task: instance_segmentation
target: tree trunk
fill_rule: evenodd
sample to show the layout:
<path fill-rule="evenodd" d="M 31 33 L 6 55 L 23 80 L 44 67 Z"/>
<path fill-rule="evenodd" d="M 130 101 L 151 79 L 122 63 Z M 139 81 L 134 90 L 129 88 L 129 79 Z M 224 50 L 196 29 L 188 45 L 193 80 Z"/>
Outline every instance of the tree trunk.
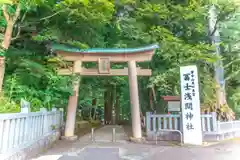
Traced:
<path fill-rule="evenodd" d="M 92 106 L 95 107 L 91 110 L 93 111 L 92 115 L 92 119 L 95 120 L 96 120 L 96 103 L 97 105 L 96 101 L 97 102 L 96 98 L 93 98 L 92 101 Z"/>
<path fill-rule="evenodd" d="M 104 93 L 104 114 L 105 124 L 109 124 L 111 120 L 110 113 L 110 108 L 109 103 L 110 105 L 109 101 L 110 103 L 110 95 L 111 97 L 109 87 L 106 87 L 106 89 Z"/>
<path fill-rule="evenodd" d="M 115 126 L 116 122 L 116 107 L 115 109 L 116 105 L 115 107 L 116 101 L 116 87 L 114 84 L 111 88 L 111 109 L 112 107 L 111 116 L 111 120 L 112 124 L 114 124 Z"/>
<path fill-rule="evenodd" d="M 150 88 L 149 91 L 149 103 L 151 111 L 153 110 L 153 99 L 152 88 Z"/>
<path fill-rule="evenodd" d="M 105 91 L 104 94 L 104 114 L 105 124 L 110 124 L 112 121 L 112 114 L 114 102 L 114 87 L 112 86 L 107 86 Z"/>
<path fill-rule="evenodd" d="M 152 112 L 153 110 L 156 114 L 156 104 L 157 100 L 156 96 L 155 87 L 152 87 L 152 94 L 153 102 L 151 108 L 152 106 Z"/>
<path fill-rule="evenodd" d="M 107 105 L 108 109 L 108 118 L 109 124 L 112 124 L 112 118 L 113 104 L 113 89 L 111 85 L 108 89 L 108 107 Z"/>
<path fill-rule="evenodd" d="M 4 39 L 2 43 L 2 47 L 5 51 L 6 50 L 9 48 L 11 42 L 13 27 L 13 23 L 11 22 L 9 22 L 5 31 L 4 38 Z"/>
<path fill-rule="evenodd" d="M 116 93 L 116 97 L 115 108 L 116 122 L 118 124 L 120 120 L 120 98 L 119 93 L 120 92 Z"/>
<path fill-rule="evenodd" d="M 10 45 L 11 41 L 13 28 L 13 24 L 11 23 L 10 22 L 7 26 L 4 36 L 3 42 L 2 42 L 1 46 L 2 50 L 1 48 L 2 55 L 0 57 L 0 92 L 1 92 L 3 87 L 3 83 L 5 71 L 5 56 L 4 58 L 5 53 L 8 49 Z"/>
<path fill-rule="evenodd" d="M 20 14 L 20 10 L 21 10 L 20 6 L 20 2 L 19 4 L 18 2 L 15 14 L 12 16 L 9 15 L 7 9 L 8 11 L 6 3 L 2 5 L 2 12 L 5 19 L 7 23 L 7 26 L 5 31 L 4 38 L 1 44 L 0 53 L 1 51 L 0 60 L 0 92 L 1 92 L 3 87 L 3 83 L 5 71 L 5 54 L 9 47 L 11 43 L 12 38 L 12 34 L 14 25 Z M 20 34 L 20 29 L 19 32 Z"/>
<path fill-rule="evenodd" d="M 2 92 L 3 84 L 4 77 L 5 71 L 5 58 L 4 57 L 0 57 L 0 92 Z"/>

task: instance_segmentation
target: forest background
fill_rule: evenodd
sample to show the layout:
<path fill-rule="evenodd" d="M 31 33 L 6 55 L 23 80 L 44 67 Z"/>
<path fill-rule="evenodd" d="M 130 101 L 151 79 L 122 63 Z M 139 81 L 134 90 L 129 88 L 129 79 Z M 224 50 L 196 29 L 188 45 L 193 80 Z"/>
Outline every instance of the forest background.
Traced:
<path fill-rule="evenodd" d="M 62 43 L 81 48 L 124 48 L 139 47 L 155 43 L 160 46 L 150 63 L 137 64 L 152 69 L 153 73 L 152 77 L 139 77 L 139 83 L 140 103 L 142 112 L 153 110 L 165 111 L 160 96 L 173 95 L 180 95 L 179 69 L 180 65 L 196 64 L 199 70 L 201 103 L 202 109 L 214 110 L 216 105 L 216 90 L 218 86 L 214 78 L 214 62 L 221 59 L 225 68 L 226 91 L 226 98 L 229 105 L 222 108 L 221 112 L 227 112 L 229 106 L 238 114 L 240 114 L 240 31 L 240 14 L 237 3 L 223 0 L 217 3 L 207 0 L 88 0 L 1 0 L 0 24 L 1 58 L 0 76 L 3 81 L 3 85 L 0 103 L 0 112 L 19 112 L 19 106 L 21 98 L 31 102 L 31 110 L 36 111 L 43 107 L 50 109 L 54 106 L 66 108 L 69 95 L 72 94 L 71 82 L 73 77 L 59 76 L 57 72 L 57 68 L 68 65 L 48 49 L 47 45 L 53 42 Z M 130 109 L 128 77 L 81 77 L 81 83 L 79 93 L 79 108 L 103 107 L 107 105 L 111 107 L 120 106 L 125 117 L 129 116 Z M 208 26 L 209 9 L 212 4 L 216 5 L 218 17 L 216 27 L 220 29 L 221 41 L 221 57 L 214 56 L 215 48 L 211 44 Z M 122 68 L 128 64 L 112 64 L 112 68 Z M 85 67 L 93 67 L 97 64 L 85 63 Z"/>

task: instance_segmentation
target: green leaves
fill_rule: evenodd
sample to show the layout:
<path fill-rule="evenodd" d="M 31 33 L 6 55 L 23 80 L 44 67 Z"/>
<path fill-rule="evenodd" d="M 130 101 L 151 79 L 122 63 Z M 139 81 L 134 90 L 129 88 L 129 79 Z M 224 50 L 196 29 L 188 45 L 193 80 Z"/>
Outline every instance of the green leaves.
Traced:
<path fill-rule="evenodd" d="M 12 5 L 13 4 L 13 0 L 0 0 L 0 4 L 8 4 Z"/>
<path fill-rule="evenodd" d="M 79 4 L 86 6 L 88 5 L 89 1 L 90 0 L 65 0 L 60 2 L 56 5 L 60 7 L 61 6 L 70 6 L 68 5 L 75 6 L 73 5 L 77 6 L 75 5 L 81 5 Z"/>
<path fill-rule="evenodd" d="M 168 95 L 176 95 L 180 94 L 179 83 L 179 68 L 181 65 L 196 64 L 199 68 L 200 75 L 201 97 L 202 102 L 212 105 L 215 99 L 214 94 L 215 85 L 213 77 L 213 64 L 217 59 L 222 58 L 226 63 L 232 61 L 231 57 L 237 58 L 232 55 L 228 56 L 227 54 L 222 57 L 217 57 L 212 54 L 214 49 L 209 43 L 209 39 L 207 33 L 207 24 L 208 4 L 204 1 L 191 0 L 184 4 L 177 1 L 172 2 L 148 1 L 124 0 L 117 1 L 101 0 L 62 0 L 56 4 L 54 0 L 21 0 L 21 14 L 27 13 L 24 21 L 35 30 L 21 30 L 23 33 L 19 40 L 13 41 L 11 50 L 7 54 L 7 75 L 5 83 L 5 90 L 7 95 L 16 102 L 23 97 L 32 102 L 36 110 L 41 106 L 46 106 L 50 107 L 54 104 L 62 104 L 66 106 L 68 97 L 71 93 L 71 81 L 73 77 L 68 77 L 58 76 L 56 72 L 57 67 L 62 66 L 67 66 L 70 64 L 58 58 L 47 57 L 48 52 L 45 47 L 46 41 L 54 41 L 59 43 L 63 43 L 82 48 L 107 48 L 118 47 L 116 48 L 138 47 L 155 43 L 159 44 L 160 48 L 156 53 L 150 63 L 138 64 L 146 68 L 151 68 L 153 72 L 153 76 L 149 78 L 139 78 L 139 83 L 142 98 L 141 101 L 142 106 L 146 107 L 149 101 L 147 97 L 149 90 L 149 86 L 155 88 L 157 96 Z M 82 77 L 79 95 L 79 104 L 84 105 L 91 105 L 91 100 L 95 97 L 101 107 L 104 103 L 104 91 L 107 85 L 116 86 L 120 94 L 120 103 L 124 108 L 124 112 L 129 112 L 129 94 L 128 81 L 127 77 Z M 237 63 L 227 65 L 227 75 L 231 77 L 230 70 L 237 71 Z M 231 8 L 225 8 L 220 5 L 219 8 L 223 8 L 221 20 L 225 19 L 226 13 L 232 12 Z M 225 28 L 223 34 L 224 38 L 230 41 L 227 37 L 234 34 Z M 112 68 L 122 68 L 128 66 L 125 64 L 112 64 Z M 97 67 L 95 63 L 85 63 L 83 67 Z M 231 25 L 234 31 L 237 29 L 236 20 Z M 15 11 L 15 4 L 8 5 L 13 12 Z M 1 20 L 0 26 L 5 26 L 5 22 Z M 238 51 L 234 49 L 234 54 Z M 238 39 L 235 35 L 234 40 Z M 33 36 L 31 32 L 35 33 Z"/>
<path fill-rule="evenodd" d="M 58 76 L 55 70 L 55 65 L 51 63 L 47 64 L 46 63 L 47 60 L 41 54 L 40 56 L 38 52 L 35 48 L 35 53 L 28 50 L 18 50 L 18 53 L 12 52 L 16 50 L 10 49 L 7 55 L 7 64 L 5 82 L 4 88 L 5 90 L 5 95 L 7 95 L 11 101 L 19 102 L 21 98 L 25 98 L 27 100 L 31 102 L 32 107 L 33 111 L 37 111 L 41 107 L 46 107 L 50 109 L 53 105 L 60 105 L 65 104 L 68 98 L 72 91 L 71 81 L 71 77 L 66 77 Z M 22 52 L 26 54 L 18 54 Z M 29 56 L 29 52 L 31 53 Z M 58 61 L 55 62 L 58 63 Z"/>

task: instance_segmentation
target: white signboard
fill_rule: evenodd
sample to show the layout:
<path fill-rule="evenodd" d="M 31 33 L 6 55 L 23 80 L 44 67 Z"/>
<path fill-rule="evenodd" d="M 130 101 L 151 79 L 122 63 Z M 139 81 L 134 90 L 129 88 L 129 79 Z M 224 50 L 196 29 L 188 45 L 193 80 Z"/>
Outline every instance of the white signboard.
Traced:
<path fill-rule="evenodd" d="M 202 131 L 201 124 L 200 107 L 199 92 L 198 75 L 197 68 L 194 64 L 193 66 L 188 66 L 180 67 L 180 71 L 181 89 L 181 100 L 182 114 L 182 118 L 183 140 L 185 144 L 202 145 Z"/>
<path fill-rule="evenodd" d="M 169 101 L 168 104 L 168 111 L 171 111 L 180 112 L 180 101 Z"/>

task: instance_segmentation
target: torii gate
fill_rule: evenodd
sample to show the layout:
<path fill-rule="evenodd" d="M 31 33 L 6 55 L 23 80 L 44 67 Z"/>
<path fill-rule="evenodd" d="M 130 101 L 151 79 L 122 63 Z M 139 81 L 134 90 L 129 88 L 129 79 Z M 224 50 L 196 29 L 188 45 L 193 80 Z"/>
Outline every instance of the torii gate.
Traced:
<path fill-rule="evenodd" d="M 133 138 L 142 138 L 139 101 L 138 88 L 137 76 L 151 76 L 151 69 L 143 69 L 135 67 L 137 62 L 151 61 L 153 55 L 155 51 L 155 49 L 159 48 L 158 45 L 153 45 L 145 47 L 139 48 L 133 48 L 111 49 L 82 49 L 70 47 L 62 44 L 51 44 L 49 47 L 53 52 L 62 57 L 65 61 L 69 61 L 73 62 L 73 67 L 69 69 L 59 69 L 59 74 L 64 75 L 79 74 L 83 76 L 129 76 L 130 95 L 131 105 L 132 128 Z M 78 138 L 74 134 L 76 114 L 78 99 L 79 80 L 73 82 L 73 86 L 74 94 L 69 97 L 67 112 L 67 116 L 65 130 L 65 139 L 74 139 Z M 111 69 L 111 62 L 128 62 L 128 68 L 120 69 Z M 82 62 L 98 62 L 98 68 L 94 68 L 88 69 L 82 67 Z"/>

